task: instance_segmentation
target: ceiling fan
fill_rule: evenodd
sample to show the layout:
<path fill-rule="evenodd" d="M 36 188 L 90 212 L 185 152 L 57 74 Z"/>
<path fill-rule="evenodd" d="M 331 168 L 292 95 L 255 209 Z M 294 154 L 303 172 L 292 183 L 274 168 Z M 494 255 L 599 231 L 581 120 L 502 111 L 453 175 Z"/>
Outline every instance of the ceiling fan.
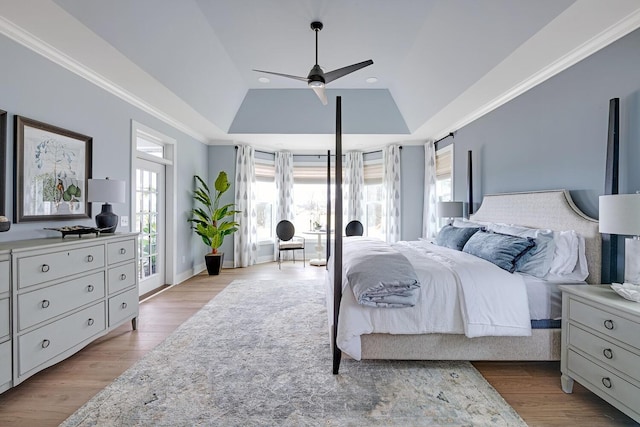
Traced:
<path fill-rule="evenodd" d="M 312 68 L 307 77 L 303 77 L 267 71 L 261 70 L 252 70 L 255 71 L 285 77 L 307 82 L 308 86 L 312 88 L 323 104 L 327 106 L 327 99 L 325 93 L 325 84 L 365 67 L 373 64 L 373 60 L 369 60 L 354 64 L 325 73 L 318 64 L 318 32 L 323 29 L 323 25 L 320 21 L 315 21 L 310 24 L 311 29 L 315 31 L 316 44 L 315 55 L 315 64 Z"/>

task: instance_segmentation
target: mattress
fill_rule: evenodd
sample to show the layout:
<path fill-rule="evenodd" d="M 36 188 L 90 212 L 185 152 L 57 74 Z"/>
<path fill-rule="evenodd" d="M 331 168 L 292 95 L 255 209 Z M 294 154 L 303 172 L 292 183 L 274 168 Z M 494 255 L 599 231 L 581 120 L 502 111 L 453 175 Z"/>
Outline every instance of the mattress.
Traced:
<path fill-rule="evenodd" d="M 531 320 L 560 320 L 562 315 L 562 292 L 559 287 L 561 285 L 569 284 L 573 285 L 580 284 L 588 285 L 584 282 L 553 282 L 541 279 L 530 275 L 522 274 L 524 280 L 528 298 L 528 302 Z"/>

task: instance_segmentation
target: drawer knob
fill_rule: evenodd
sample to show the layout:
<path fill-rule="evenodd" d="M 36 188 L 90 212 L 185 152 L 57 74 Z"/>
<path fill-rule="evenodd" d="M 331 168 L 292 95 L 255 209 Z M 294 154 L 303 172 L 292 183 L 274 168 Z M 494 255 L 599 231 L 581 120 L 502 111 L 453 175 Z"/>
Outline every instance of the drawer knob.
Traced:
<path fill-rule="evenodd" d="M 94 290 L 94 286 L 90 284 L 90 285 L 87 286 L 87 291 L 89 292 L 93 292 Z"/>
<path fill-rule="evenodd" d="M 41 304 L 41 307 L 44 308 L 48 308 L 50 305 L 50 301 L 48 300 L 43 300 Z"/>
<path fill-rule="evenodd" d="M 93 262 L 94 258 L 93 255 L 88 255 L 87 259 L 88 261 L 89 262 Z"/>
<path fill-rule="evenodd" d="M 614 328 L 614 324 L 613 320 L 608 319 L 603 322 L 605 328 L 609 330 L 613 330 Z"/>
<path fill-rule="evenodd" d="M 123 309 L 126 309 L 127 308 L 127 304 L 128 303 L 124 302 L 121 304 L 121 308 Z"/>
<path fill-rule="evenodd" d="M 126 274 L 122 273 L 120 276 L 120 280 L 124 280 L 122 281 L 126 280 L 127 277 Z"/>
<path fill-rule="evenodd" d="M 47 348 L 50 344 L 50 340 L 46 339 L 45 338 L 42 342 L 41 347 L 43 348 Z"/>
<path fill-rule="evenodd" d="M 610 378 L 609 377 L 605 377 L 603 378 L 602 379 L 602 383 L 606 388 L 610 388 L 612 387 L 612 383 Z"/>
<path fill-rule="evenodd" d="M 92 326 L 94 323 L 94 319 L 90 318 L 89 318 L 87 322 L 88 326 Z"/>
<path fill-rule="evenodd" d="M 48 272 L 50 270 L 50 266 L 46 264 L 43 264 L 41 267 L 41 271 L 44 273 Z"/>
<path fill-rule="evenodd" d="M 614 358 L 613 357 L 613 353 L 611 349 L 607 348 L 603 350 L 603 354 L 605 358 L 610 359 Z"/>
<path fill-rule="evenodd" d="M 127 253 L 125 252 L 127 252 L 125 248 L 120 248 L 119 253 L 123 255 Z"/>

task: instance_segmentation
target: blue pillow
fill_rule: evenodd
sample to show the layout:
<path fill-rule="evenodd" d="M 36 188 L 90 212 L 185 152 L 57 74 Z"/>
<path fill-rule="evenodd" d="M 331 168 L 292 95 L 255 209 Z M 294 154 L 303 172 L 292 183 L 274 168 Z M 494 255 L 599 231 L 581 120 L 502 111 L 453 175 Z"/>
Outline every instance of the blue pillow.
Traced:
<path fill-rule="evenodd" d="M 437 235 L 435 243 L 440 246 L 446 247 L 457 250 L 462 250 L 466 243 L 473 234 L 477 232 L 481 228 L 470 227 L 460 228 L 449 225 L 445 225 Z"/>
<path fill-rule="evenodd" d="M 546 234 L 541 233 L 534 238 L 535 246 L 521 256 L 516 263 L 516 271 L 532 275 L 537 277 L 542 278 L 549 272 L 554 255 L 555 249 L 555 244 L 552 233 Z"/>
<path fill-rule="evenodd" d="M 463 252 L 465 252 L 486 260 L 511 273 L 515 272 L 516 263 L 526 252 L 532 248 L 535 244 L 532 238 L 525 238 L 495 233 L 490 232 L 480 231 L 471 236 L 463 248 Z"/>

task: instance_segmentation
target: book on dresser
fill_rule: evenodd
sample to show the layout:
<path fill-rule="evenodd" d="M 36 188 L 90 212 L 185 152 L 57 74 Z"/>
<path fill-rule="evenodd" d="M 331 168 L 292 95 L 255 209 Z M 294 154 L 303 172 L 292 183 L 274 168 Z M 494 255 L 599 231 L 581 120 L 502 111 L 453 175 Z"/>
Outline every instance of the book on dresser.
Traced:
<path fill-rule="evenodd" d="M 50 238 L 26 240 L 0 243 L 0 393 L 18 384 L 40 371 L 74 354 L 94 340 L 130 320 L 135 331 L 138 314 L 137 233 L 118 233 L 98 236 L 87 235 L 74 239 Z"/>
<path fill-rule="evenodd" d="M 613 291 L 609 285 L 567 285 L 559 287 L 563 290 L 562 345 L 561 354 L 562 390 L 571 394 L 574 380 L 579 383 L 635 420 L 640 422 L 640 333 L 640 303 L 626 300 Z"/>

